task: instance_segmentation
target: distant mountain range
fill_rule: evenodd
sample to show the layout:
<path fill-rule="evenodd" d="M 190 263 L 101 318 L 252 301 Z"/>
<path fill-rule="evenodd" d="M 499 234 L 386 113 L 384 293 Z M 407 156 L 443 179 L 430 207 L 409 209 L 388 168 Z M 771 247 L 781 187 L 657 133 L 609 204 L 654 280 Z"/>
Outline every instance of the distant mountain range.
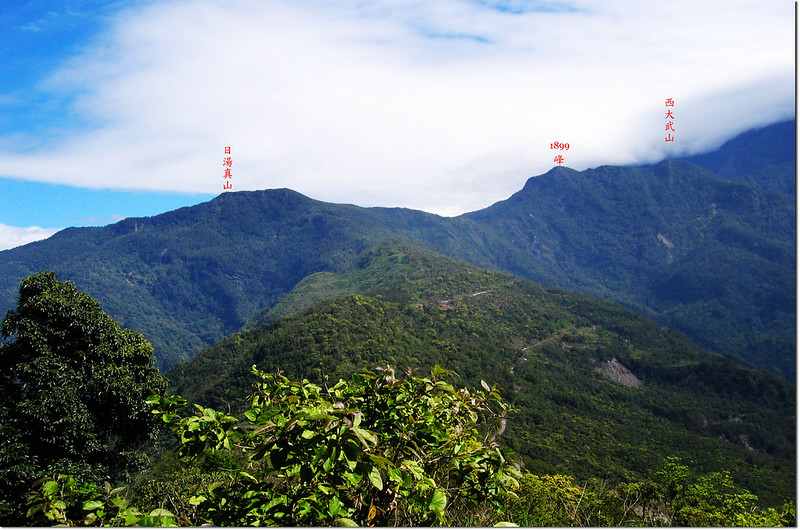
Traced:
<path fill-rule="evenodd" d="M 401 208 L 369 208 L 320 202 L 286 189 L 223 194 L 209 202 L 147 218 L 130 218 L 106 227 L 66 229 L 46 240 L 0 252 L 0 308 L 13 308 L 20 279 L 39 270 L 52 270 L 99 300 L 105 310 L 124 325 L 142 332 L 153 344 L 163 370 L 246 326 L 253 325 L 309 275 L 320 272 L 343 273 L 357 266 L 363 252 L 384 240 L 401 240 L 483 267 L 624 304 L 661 323 L 684 331 L 701 345 L 791 379 L 795 372 L 795 272 L 794 121 L 746 133 L 708 154 L 641 167 L 601 167 L 580 172 L 560 167 L 528 180 L 521 191 L 489 208 L 452 218 Z"/>
<path fill-rule="evenodd" d="M 748 131 L 727 142 L 715 151 L 684 158 L 725 178 L 749 184 L 759 189 L 777 192 L 794 196 L 796 192 L 796 134 L 795 121 L 786 121 L 765 128 Z"/>

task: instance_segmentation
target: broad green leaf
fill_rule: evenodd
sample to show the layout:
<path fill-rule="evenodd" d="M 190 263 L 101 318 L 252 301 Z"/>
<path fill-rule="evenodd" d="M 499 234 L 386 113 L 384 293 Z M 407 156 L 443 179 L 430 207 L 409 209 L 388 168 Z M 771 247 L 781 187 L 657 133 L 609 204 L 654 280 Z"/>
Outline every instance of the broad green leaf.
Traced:
<path fill-rule="evenodd" d="M 427 508 L 437 514 L 440 518 L 444 516 L 444 510 L 446 506 L 447 500 L 445 493 L 441 490 L 437 488 L 438 489 L 433 489 L 428 499 Z"/>
<path fill-rule="evenodd" d="M 354 471 L 357 465 L 358 461 L 358 450 L 357 446 L 354 441 L 351 439 L 347 440 L 342 448 L 342 452 L 344 456 L 345 460 L 350 471 Z"/>
<path fill-rule="evenodd" d="M 394 463 L 390 460 L 381 455 L 370 453 L 367 455 L 372 462 L 377 465 L 384 469 L 391 469 L 394 467 Z"/>
<path fill-rule="evenodd" d="M 162 517 L 174 517 L 174 514 L 167 510 L 162 508 L 158 508 L 153 510 L 152 510 L 149 515 L 151 516 Z"/>
<path fill-rule="evenodd" d="M 362 480 L 363 476 L 357 473 L 345 471 L 341 475 L 353 486 L 355 486 Z"/>
<path fill-rule="evenodd" d="M 404 470 L 399 470 L 401 479 L 397 486 L 399 488 L 401 487 L 406 489 L 411 487 L 414 483 L 414 478 L 413 474 L 408 472 Z"/>
<path fill-rule="evenodd" d="M 392 467 L 388 468 L 388 474 L 390 482 L 402 483 L 403 479 L 402 473 L 400 469 Z"/>
<path fill-rule="evenodd" d="M 300 499 L 295 505 L 295 513 L 302 516 L 307 514 L 312 511 L 313 507 L 309 501 L 305 499 Z"/>
<path fill-rule="evenodd" d="M 43 487 L 42 488 L 43 493 L 49 495 L 53 495 L 57 492 L 59 487 L 57 482 L 53 481 L 47 481 Z"/>
<path fill-rule="evenodd" d="M 307 429 L 304 429 L 301 435 L 301 438 L 305 439 L 309 439 L 313 438 L 316 434 L 315 432 Z"/>
<path fill-rule="evenodd" d="M 317 421 L 325 419 L 336 419 L 335 417 L 328 414 L 324 412 L 318 411 L 307 414 L 307 419 L 315 421 Z"/>
<path fill-rule="evenodd" d="M 430 477 L 425 476 L 415 484 L 415 485 L 419 491 L 425 491 L 429 489 L 435 489 L 436 485 L 435 481 Z"/>
<path fill-rule="evenodd" d="M 105 504 L 101 501 L 95 500 L 88 500 L 90 501 L 85 501 L 83 504 L 83 509 L 87 511 L 92 511 L 103 507 L 104 505 Z"/>
<path fill-rule="evenodd" d="M 518 527 L 518 525 L 512 522 L 504 521 L 500 521 L 493 526 L 496 527 Z"/>
<path fill-rule="evenodd" d="M 217 481 L 208 486 L 208 491 L 213 493 L 214 490 L 224 484 L 225 483 L 221 481 Z"/>
<path fill-rule="evenodd" d="M 257 480 L 253 475 L 245 471 L 239 471 L 238 473 L 240 477 L 244 477 L 250 480 L 251 481 L 256 482 Z"/>
<path fill-rule="evenodd" d="M 142 526 L 147 526 L 141 523 L 142 516 L 140 513 L 133 511 L 129 511 L 124 514 L 123 517 L 125 521 L 125 526 L 132 526 L 135 524 Z M 157 518 L 152 518 L 155 519 L 157 522 Z"/>
<path fill-rule="evenodd" d="M 349 518 L 341 517 L 337 519 L 336 518 L 336 523 L 344 527 L 359 527 L 359 526 L 356 522 Z"/>
<path fill-rule="evenodd" d="M 415 479 L 420 480 L 424 477 L 424 470 L 415 462 L 411 460 L 404 460 L 401 464 L 405 467 L 414 475 Z"/>
<path fill-rule="evenodd" d="M 134 520 L 136 525 L 143 527 L 160 527 L 162 526 L 160 517 L 154 516 L 145 516 L 137 520 L 139 521 Z M 129 524 L 130 527 L 133 524 Z"/>
<path fill-rule="evenodd" d="M 371 471 L 369 472 L 368 476 L 374 487 L 379 490 L 383 490 L 383 482 L 378 468 L 372 467 Z"/>
<path fill-rule="evenodd" d="M 445 375 L 450 373 L 449 371 L 441 367 L 440 365 L 436 364 L 433 369 L 432 373 L 434 377 L 437 377 L 441 375 Z"/>
<path fill-rule="evenodd" d="M 373 433 L 356 426 L 352 426 L 351 429 L 367 450 L 369 449 L 369 445 L 367 442 L 367 440 L 373 444 L 377 444 L 378 442 L 377 436 Z"/>
<path fill-rule="evenodd" d="M 124 491 L 128 487 L 123 486 L 122 487 L 118 487 L 110 490 L 109 495 L 111 496 L 116 495 Z M 106 487 L 107 491 L 110 486 L 106 481 Z"/>
<path fill-rule="evenodd" d="M 328 510 L 330 516 L 336 519 L 341 510 L 341 502 L 338 497 L 335 496 L 330 499 Z"/>
<path fill-rule="evenodd" d="M 207 500 L 207 497 L 206 497 L 202 495 L 198 496 L 191 496 L 188 500 L 189 504 L 192 505 L 196 506 Z"/>
<path fill-rule="evenodd" d="M 284 495 L 276 497 L 269 501 L 263 509 L 264 512 L 267 513 L 276 506 L 280 506 L 284 505 L 288 503 L 288 498 Z"/>

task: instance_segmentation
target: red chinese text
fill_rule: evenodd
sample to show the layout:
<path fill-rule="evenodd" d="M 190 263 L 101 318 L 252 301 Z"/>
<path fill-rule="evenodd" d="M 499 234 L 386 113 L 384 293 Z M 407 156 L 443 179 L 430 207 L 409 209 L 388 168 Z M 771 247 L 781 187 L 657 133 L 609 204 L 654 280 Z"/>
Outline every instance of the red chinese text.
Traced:
<path fill-rule="evenodd" d="M 231 166 L 232 168 L 232 157 L 228 156 L 223 158 L 223 167 L 225 168 L 223 178 L 224 186 L 223 184 L 223 189 L 226 190 L 232 189 L 231 178 L 232 180 Z M 230 155 L 231 153 L 231 146 L 226 146 L 223 154 Z"/>
<path fill-rule="evenodd" d="M 666 113 L 665 120 L 667 120 L 665 124 L 665 131 L 667 131 L 667 135 L 665 137 L 665 142 L 674 142 L 674 137 L 670 132 L 675 132 L 674 123 L 675 118 L 671 109 L 667 109 Z M 665 107 L 674 107 L 674 102 L 672 98 L 667 98 L 665 102 Z"/>

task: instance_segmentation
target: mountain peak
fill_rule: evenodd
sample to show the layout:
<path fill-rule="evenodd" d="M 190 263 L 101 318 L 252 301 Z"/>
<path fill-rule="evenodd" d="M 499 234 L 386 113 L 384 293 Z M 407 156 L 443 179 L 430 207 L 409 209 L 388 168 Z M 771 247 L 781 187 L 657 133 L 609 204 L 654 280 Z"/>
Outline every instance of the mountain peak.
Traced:
<path fill-rule="evenodd" d="M 681 330 L 722 353 L 747 355 L 752 363 L 794 377 L 794 200 L 790 195 L 765 194 L 745 181 L 732 182 L 687 161 L 669 160 L 647 167 L 602 166 L 581 172 L 561 165 L 528 180 L 520 192 L 483 210 L 451 218 L 400 208 L 370 208 L 321 202 L 286 188 L 225 193 L 205 203 L 146 218 L 130 218 L 108 227 L 68 229 L 47 240 L 0 252 L 0 304 L 12 309 L 20 279 L 41 270 L 52 270 L 98 299 L 114 318 L 147 334 L 165 367 L 238 329 L 260 311 L 270 308 L 304 278 L 312 274 L 342 272 L 357 263 L 359 254 L 383 239 L 400 239 L 480 266 L 494 268 L 550 285 L 622 302 Z M 752 165 L 763 183 L 779 169 Z M 758 145 L 757 135 L 745 144 Z M 746 160 L 758 160 L 741 151 Z"/>
<path fill-rule="evenodd" d="M 574 169 L 564 166 L 555 166 L 545 173 L 537 176 L 530 177 L 528 179 L 523 187 L 523 190 L 532 186 L 537 179 L 548 178 L 557 178 L 577 174 L 580 172 Z"/>
<path fill-rule="evenodd" d="M 318 203 L 321 202 L 288 188 L 269 188 L 269 189 L 246 191 L 227 192 L 219 195 L 210 201 L 211 204 L 224 204 L 226 205 L 237 202 L 248 203 L 263 203 L 272 202 L 281 204 L 294 205 Z"/>

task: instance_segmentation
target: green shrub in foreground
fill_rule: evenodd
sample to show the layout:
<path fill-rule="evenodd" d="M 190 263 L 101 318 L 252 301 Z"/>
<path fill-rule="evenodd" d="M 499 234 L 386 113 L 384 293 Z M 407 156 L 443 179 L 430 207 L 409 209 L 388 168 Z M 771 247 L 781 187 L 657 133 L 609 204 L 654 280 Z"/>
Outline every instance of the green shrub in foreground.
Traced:
<path fill-rule="evenodd" d="M 497 391 L 483 382 L 483 390 L 457 389 L 444 379 L 451 373 L 437 366 L 429 377 L 397 376 L 390 367 L 359 373 L 349 382 L 341 380 L 329 389 L 305 381 L 294 382 L 281 375 L 252 370 L 258 379 L 244 418 L 196 405 L 194 416 L 177 416 L 186 401 L 178 397 L 152 396 L 149 400 L 156 414 L 175 430 L 180 440 L 178 451 L 183 458 L 223 463 L 243 460 L 245 464 L 225 471 L 216 482 L 189 487 L 181 493 L 193 512 L 174 514 L 162 508 L 146 515 L 109 494 L 104 501 L 93 491 L 81 497 L 76 489 L 66 491 L 70 476 L 47 481 L 31 494 L 29 516 L 62 524 L 175 524 L 227 526 L 307 526 L 336 525 L 409 526 L 447 524 L 455 514 L 485 506 L 501 512 L 520 474 L 493 439 L 508 409 Z M 239 455 L 234 459 L 207 455 Z M 118 508 L 108 518 L 109 506 Z"/>

